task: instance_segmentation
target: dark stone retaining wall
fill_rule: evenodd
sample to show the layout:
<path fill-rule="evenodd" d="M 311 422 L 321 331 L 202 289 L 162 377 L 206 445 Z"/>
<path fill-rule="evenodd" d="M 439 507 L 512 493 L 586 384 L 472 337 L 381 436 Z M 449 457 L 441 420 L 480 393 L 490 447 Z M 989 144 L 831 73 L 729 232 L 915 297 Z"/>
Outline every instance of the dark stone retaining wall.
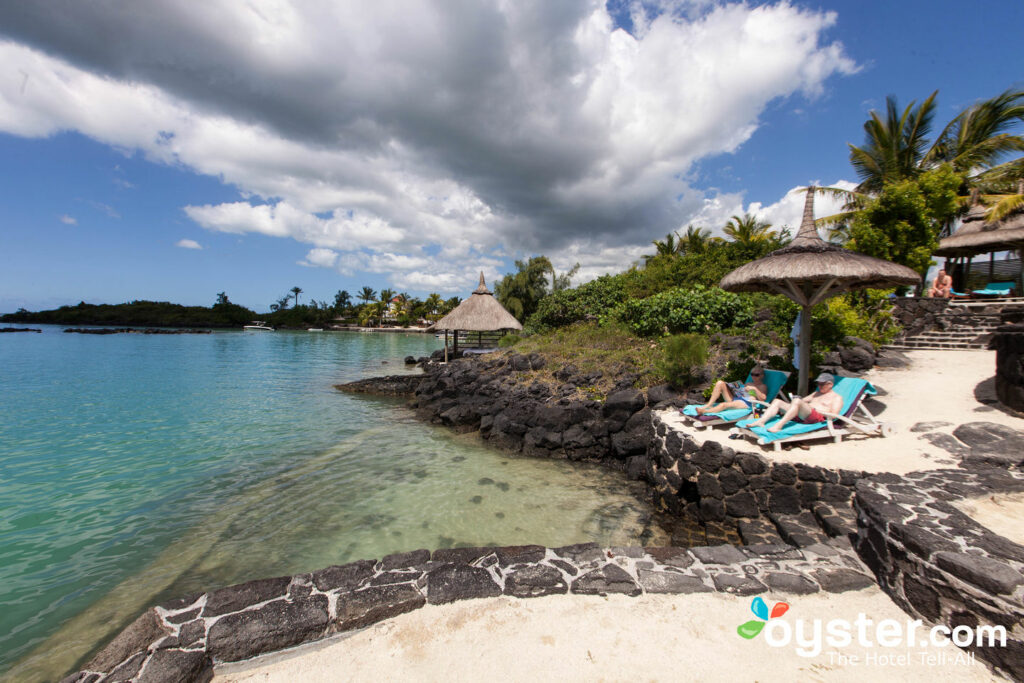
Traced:
<path fill-rule="evenodd" d="M 65 678 L 63 683 L 98 683 L 102 681 L 185 682 L 211 680 L 214 663 L 237 661 L 368 626 L 429 604 L 443 604 L 466 599 L 506 596 L 527 598 L 558 594 L 597 595 L 679 594 L 717 592 L 746 596 L 770 591 L 797 594 L 855 590 L 874 585 L 851 549 L 818 544 L 800 550 L 786 545 L 726 546 L 691 549 L 626 547 L 603 549 L 592 543 L 552 549 L 536 546 L 418 550 L 292 576 L 258 580 L 176 600 L 148 610 L 105 647 L 80 671 Z"/>
<path fill-rule="evenodd" d="M 910 337 L 931 330 L 938 329 L 940 325 L 939 319 L 945 313 L 950 300 L 942 298 L 916 297 L 897 297 L 893 299 L 894 305 L 894 316 L 896 320 L 904 329 L 903 336 Z"/>
<path fill-rule="evenodd" d="M 423 419 L 463 432 L 478 430 L 484 439 L 503 449 L 535 457 L 598 461 L 623 469 L 625 458 L 645 453 L 651 424 L 649 405 L 678 397 L 666 387 L 654 387 L 646 393 L 632 388 L 638 376 L 625 374 L 618 378 L 615 389 L 603 401 L 579 399 L 580 392 L 601 377 L 600 373 L 586 374 L 570 367 L 552 374 L 549 381 L 523 384 L 522 373 L 544 369 L 545 361 L 541 356 L 514 354 L 475 359 L 460 359 L 439 368 L 427 367 L 427 375 L 416 388 L 412 406 Z"/>
<path fill-rule="evenodd" d="M 996 351 L 996 393 L 1000 402 L 1014 410 L 1024 412 L 1024 324 L 1000 326 L 988 347 Z"/>
<path fill-rule="evenodd" d="M 710 440 L 702 443 L 673 429 L 655 414 L 653 434 L 646 457 L 629 460 L 630 470 L 643 465 L 645 477 L 653 487 L 655 503 L 676 517 L 697 519 L 709 530 L 719 529 L 730 540 L 743 543 L 784 542 L 799 546 L 822 536 L 822 529 L 833 537 L 854 529 L 854 521 L 848 505 L 856 481 L 868 475 L 862 471 L 828 469 L 810 465 L 774 462 L 759 454 L 739 452 Z"/>
<path fill-rule="evenodd" d="M 951 629 L 959 625 L 1004 625 L 1008 633 L 1006 647 L 970 647 L 978 656 L 1017 680 L 1024 679 L 1024 547 L 983 527 L 951 504 L 955 500 L 995 494 L 1024 491 L 1024 473 L 996 465 L 976 462 L 964 465 L 969 468 L 912 473 L 902 477 L 888 474 L 877 475 L 858 483 L 854 503 L 857 512 L 858 534 L 854 543 L 860 556 L 875 573 L 881 585 L 905 611 L 928 622 L 944 624 Z M 1018 450 L 1017 461 L 1024 457 Z"/>

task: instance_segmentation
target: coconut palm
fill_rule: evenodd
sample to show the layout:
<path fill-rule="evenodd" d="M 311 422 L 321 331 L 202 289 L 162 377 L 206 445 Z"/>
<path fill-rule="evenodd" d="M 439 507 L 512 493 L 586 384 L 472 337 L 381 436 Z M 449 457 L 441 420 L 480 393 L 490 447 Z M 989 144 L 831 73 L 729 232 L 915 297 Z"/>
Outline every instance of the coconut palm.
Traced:
<path fill-rule="evenodd" d="M 334 308 L 339 311 L 348 308 L 351 304 L 351 295 L 345 290 L 339 290 L 336 294 L 334 300 Z"/>
<path fill-rule="evenodd" d="M 935 111 L 936 90 L 918 106 L 914 100 L 900 113 L 895 96 L 886 97 L 886 115 L 884 119 L 876 111 L 872 111 L 868 120 L 864 125 L 865 143 L 861 148 L 850 144 L 850 161 L 861 181 L 856 190 L 862 193 L 874 194 L 880 191 L 885 184 L 915 177 L 922 170 L 921 164 L 930 152 L 927 139 Z"/>
<path fill-rule="evenodd" d="M 377 295 L 375 291 L 371 287 L 364 286 L 356 297 L 365 303 L 368 303 L 375 300 Z"/>
<path fill-rule="evenodd" d="M 760 220 L 749 212 L 742 217 L 734 215 L 724 227 L 723 232 L 735 242 L 745 245 L 753 245 L 768 241 L 773 237 L 770 223 Z"/>
<path fill-rule="evenodd" d="M 678 234 L 678 245 L 677 249 L 679 253 L 700 253 L 704 251 L 708 245 L 719 241 L 719 238 L 712 237 L 710 230 L 689 224 L 683 234 Z"/>
<path fill-rule="evenodd" d="M 295 302 L 295 306 L 298 307 L 298 296 L 304 291 L 300 287 L 296 286 L 290 290 L 294 296 Z"/>
<path fill-rule="evenodd" d="M 390 303 L 391 300 L 394 296 L 394 291 L 390 289 L 381 289 L 379 297 L 379 301 L 386 306 Z"/>
<path fill-rule="evenodd" d="M 578 262 L 571 269 L 561 274 L 557 274 L 553 266 L 550 271 L 552 279 L 552 293 L 565 290 L 571 288 L 571 278 L 577 274 L 581 266 Z"/>
<path fill-rule="evenodd" d="M 424 306 L 427 313 L 427 317 L 434 318 L 432 317 L 437 315 L 443 303 L 443 301 L 440 295 L 436 293 L 432 293 L 424 300 Z"/>

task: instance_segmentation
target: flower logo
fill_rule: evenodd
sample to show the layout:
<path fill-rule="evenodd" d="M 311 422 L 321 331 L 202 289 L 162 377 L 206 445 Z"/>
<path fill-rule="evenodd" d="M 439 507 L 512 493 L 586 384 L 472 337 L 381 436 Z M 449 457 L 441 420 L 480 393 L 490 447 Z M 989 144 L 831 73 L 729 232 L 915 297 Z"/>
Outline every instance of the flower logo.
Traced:
<path fill-rule="evenodd" d="M 759 596 L 753 599 L 751 606 L 751 610 L 758 619 L 748 621 L 737 627 L 737 631 L 740 636 L 748 640 L 757 636 L 762 630 L 766 622 L 770 619 L 782 616 L 788 611 L 789 605 L 784 602 L 776 602 L 769 615 L 768 606 L 762 598 Z"/>

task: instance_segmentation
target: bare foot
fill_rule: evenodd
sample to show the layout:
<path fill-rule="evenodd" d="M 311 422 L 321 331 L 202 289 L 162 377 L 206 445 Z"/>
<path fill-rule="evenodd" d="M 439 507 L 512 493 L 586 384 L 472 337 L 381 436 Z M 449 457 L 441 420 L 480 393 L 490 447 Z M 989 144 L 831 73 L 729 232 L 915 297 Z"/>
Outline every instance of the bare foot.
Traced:
<path fill-rule="evenodd" d="M 767 429 L 768 432 L 773 433 L 778 433 L 780 430 L 780 425 L 776 424 L 777 425 L 773 425 L 773 427 Z"/>
<path fill-rule="evenodd" d="M 748 425 L 748 427 L 764 427 L 765 423 L 765 422 L 761 420 L 756 420 L 758 421 L 753 422 Z"/>
<path fill-rule="evenodd" d="M 696 408 L 696 413 L 699 415 L 704 415 L 710 406 L 701 406 Z"/>

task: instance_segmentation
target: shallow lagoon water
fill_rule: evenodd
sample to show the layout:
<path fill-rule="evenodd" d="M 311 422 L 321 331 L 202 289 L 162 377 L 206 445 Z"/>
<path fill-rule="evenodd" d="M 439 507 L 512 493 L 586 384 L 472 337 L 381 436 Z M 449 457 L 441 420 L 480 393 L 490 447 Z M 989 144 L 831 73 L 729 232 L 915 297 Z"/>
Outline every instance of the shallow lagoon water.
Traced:
<path fill-rule="evenodd" d="M 401 358 L 428 354 L 440 344 L 432 335 L 281 332 L 267 333 L 218 332 L 210 335 L 76 335 L 45 325 L 44 333 L 0 335 L 0 493 L 0 673 L 20 681 L 59 677 L 154 601 L 259 577 L 289 574 L 404 550 L 471 545 L 537 543 L 553 546 L 589 541 L 610 545 L 666 542 L 632 483 L 599 467 L 507 456 L 468 436 L 418 423 L 400 401 L 341 394 L 332 385 L 375 374 L 407 372 Z"/>

